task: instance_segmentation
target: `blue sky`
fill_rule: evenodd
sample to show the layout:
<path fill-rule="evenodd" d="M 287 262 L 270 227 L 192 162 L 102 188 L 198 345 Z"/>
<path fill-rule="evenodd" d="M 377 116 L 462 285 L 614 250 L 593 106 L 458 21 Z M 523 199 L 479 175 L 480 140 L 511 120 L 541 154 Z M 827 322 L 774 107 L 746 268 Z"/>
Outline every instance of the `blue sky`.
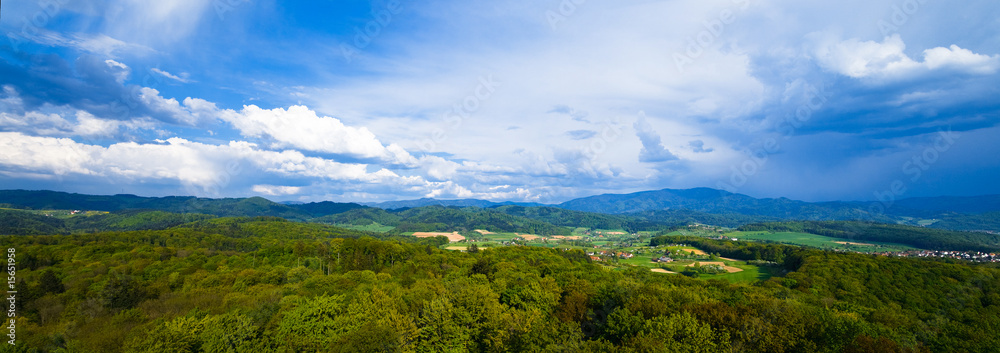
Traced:
<path fill-rule="evenodd" d="M 84 193 L 228 197 L 263 196 L 276 200 L 382 201 L 426 197 L 555 202 L 583 196 L 666 188 L 713 187 L 755 196 L 822 201 L 1000 193 L 1000 22 L 996 0 L 966 1 L 961 6 L 934 0 L 823 1 L 819 2 L 746 0 L 688 1 L 363 1 L 293 2 L 222 0 L 137 1 L 30 0 L 2 3 L 0 50 L 0 182 L 4 188 L 49 189 Z"/>

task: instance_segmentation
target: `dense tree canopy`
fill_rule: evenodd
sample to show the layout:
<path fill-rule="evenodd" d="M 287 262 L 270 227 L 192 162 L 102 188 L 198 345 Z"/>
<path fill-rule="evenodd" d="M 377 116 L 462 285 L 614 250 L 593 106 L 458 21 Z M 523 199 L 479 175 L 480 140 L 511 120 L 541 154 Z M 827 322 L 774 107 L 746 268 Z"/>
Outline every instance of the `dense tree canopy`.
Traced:
<path fill-rule="evenodd" d="M 655 237 L 653 245 L 684 242 L 723 256 L 779 262 L 788 274 L 750 285 L 656 273 L 638 268 L 607 269 L 579 251 L 507 246 L 469 253 L 439 250 L 442 239 L 417 239 L 260 217 L 207 219 L 167 229 L 46 236 L 8 236 L 1 239 L 20 254 L 21 317 L 19 323 L 19 346 L 2 346 L 7 351 L 165 352 L 356 351 L 421 352 L 458 351 L 689 352 L 922 352 L 993 352 L 1000 344 L 994 330 L 1000 327 L 1000 271 L 989 266 L 826 252 L 774 244 L 743 243 L 684 237 Z"/>

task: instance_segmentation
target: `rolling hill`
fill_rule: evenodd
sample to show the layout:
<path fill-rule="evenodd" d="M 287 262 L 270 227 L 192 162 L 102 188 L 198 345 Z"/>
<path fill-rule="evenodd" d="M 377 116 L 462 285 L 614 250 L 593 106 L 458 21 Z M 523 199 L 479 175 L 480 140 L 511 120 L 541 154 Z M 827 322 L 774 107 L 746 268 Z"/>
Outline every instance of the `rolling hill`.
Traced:
<path fill-rule="evenodd" d="M 217 199 L 175 196 L 163 197 L 142 197 L 134 195 L 87 195 L 52 191 L 0 190 L 0 203 L 19 208 L 34 209 L 63 209 L 105 211 L 110 212 L 124 210 L 156 210 L 175 213 L 195 213 L 208 214 L 222 217 L 255 216 L 271 216 L 302 221 L 326 215 L 340 213 L 364 207 L 358 204 L 326 202 L 286 205 L 274 202 L 261 197 L 239 198 L 225 198 Z"/>

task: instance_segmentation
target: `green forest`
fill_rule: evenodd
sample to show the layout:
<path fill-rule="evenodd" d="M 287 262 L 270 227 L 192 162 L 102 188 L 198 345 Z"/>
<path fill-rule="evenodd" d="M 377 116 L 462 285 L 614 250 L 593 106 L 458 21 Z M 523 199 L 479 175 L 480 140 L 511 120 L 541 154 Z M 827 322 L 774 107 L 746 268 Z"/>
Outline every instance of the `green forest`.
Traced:
<path fill-rule="evenodd" d="M 656 273 L 644 268 L 612 267 L 591 260 L 583 251 L 515 246 L 465 252 L 441 250 L 444 237 L 419 239 L 392 233 L 368 233 L 319 224 L 294 222 L 274 217 L 206 218 L 155 230 L 131 230 L 45 235 L 4 235 L 2 242 L 17 253 L 18 325 L 16 346 L 3 345 L 8 352 L 466 352 L 995 352 L 1000 345 L 1000 271 L 994 266 L 939 260 L 889 258 L 780 245 L 724 241 L 692 237 L 656 237 L 649 245 L 685 243 L 724 257 L 775 262 L 786 271 L 786 275 L 744 284 Z M 109 224 L 129 225 L 127 221 L 107 219 Z"/>
<path fill-rule="evenodd" d="M 961 232 L 910 226 L 906 225 L 853 221 L 800 221 L 796 222 L 779 222 L 747 224 L 737 229 L 741 231 L 801 232 L 856 241 L 874 241 L 904 244 L 924 249 L 963 251 L 974 251 L 995 252 L 1000 251 L 1000 235 L 981 232 Z"/>

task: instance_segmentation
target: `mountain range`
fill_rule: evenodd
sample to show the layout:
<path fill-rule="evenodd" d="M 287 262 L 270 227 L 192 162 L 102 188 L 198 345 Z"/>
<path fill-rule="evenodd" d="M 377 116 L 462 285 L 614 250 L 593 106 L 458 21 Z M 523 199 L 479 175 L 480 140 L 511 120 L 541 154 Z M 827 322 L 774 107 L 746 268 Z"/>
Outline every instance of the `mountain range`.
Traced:
<path fill-rule="evenodd" d="M 329 202 L 303 203 L 277 203 L 260 197 L 215 199 L 177 196 L 163 197 L 143 197 L 132 195 L 88 195 L 51 191 L 0 190 L 0 207 L 39 209 L 71 209 L 105 211 L 145 209 L 179 213 L 197 213 L 221 216 L 274 216 L 301 221 L 372 207 L 389 210 L 418 208 L 432 206 L 490 208 L 516 215 L 527 214 L 548 219 L 582 218 L 581 214 L 568 214 L 557 209 L 596 214 L 619 215 L 634 220 L 669 223 L 683 221 L 730 226 L 770 220 L 862 220 L 886 223 L 900 223 L 958 230 L 1000 230 L 1000 196 L 908 198 L 874 208 L 871 202 L 842 201 L 826 202 L 809 202 L 780 198 L 760 198 L 708 188 L 681 189 L 667 189 L 626 194 L 606 194 L 580 198 L 553 205 L 510 202 L 500 203 L 474 199 L 449 200 L 425 199 L 362 204 Z M 542 216 L 560 213 L 560 217 Z"/>

